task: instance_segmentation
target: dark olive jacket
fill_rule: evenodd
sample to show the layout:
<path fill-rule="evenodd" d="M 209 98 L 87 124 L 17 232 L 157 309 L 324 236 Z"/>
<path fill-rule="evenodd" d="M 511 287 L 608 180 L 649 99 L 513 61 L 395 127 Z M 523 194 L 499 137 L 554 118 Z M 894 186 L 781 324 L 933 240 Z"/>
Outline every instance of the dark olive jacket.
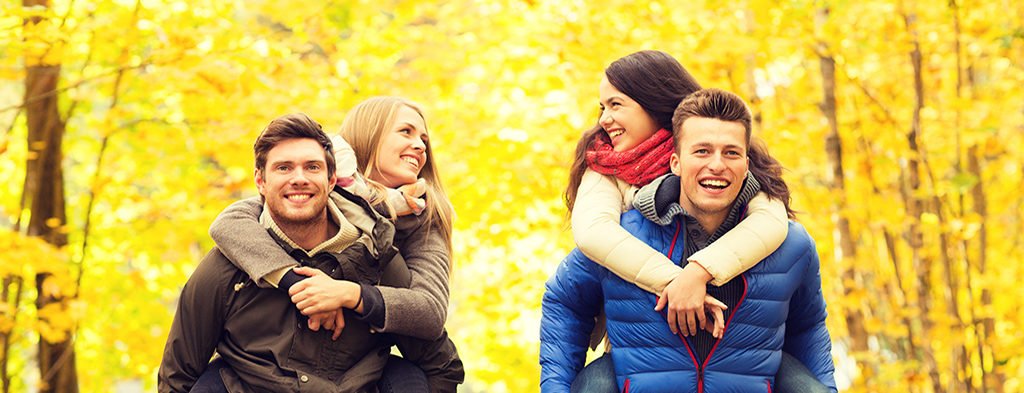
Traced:
<path fill-rule="evenodd" d="M 209 252 L 183 288 L 158 375 L 158 387 L 161 392 L 187 392 L 205 369 L 214 351 L 230 366 L 221 370 L 221 377 L 230 392 L 374 392 L 392 345 L 397 345 L 407 359 L 416 363 L 432 378 L 432 390 L 439 392 L 454 391 L 463 376 L 462 365 L 448 336 L 435 340 L 420 340 L 402 336 L 371 332 L 370 326 L 345 309 L 346 326 L 340 338 L 332 342 L 330 330 L 315 332 L 306 328 L 306 318 L 301 315 L 284 292 L 270 288 L 260 288 L 216 248 Z M 391 242 L 394 232 L 387 220 L 375 214 L 379 228 L 363 236 L 373 236 L 372 242 L 357 242 L 339 253 L 320 253 L 310 258 L 292 250 L 284 241 L 278 243 L 304 265 L 320 269 L 332 277 L 361 283 L 408 286 L 408 274 L 393 283 L 381 281 L 384 269 L 391 271 L 398 264 L 405 265 L 400 256 L 388 263 L 395 254 Z M 377 250 L 368 250 L 366 244 L 372 244 Z"/>

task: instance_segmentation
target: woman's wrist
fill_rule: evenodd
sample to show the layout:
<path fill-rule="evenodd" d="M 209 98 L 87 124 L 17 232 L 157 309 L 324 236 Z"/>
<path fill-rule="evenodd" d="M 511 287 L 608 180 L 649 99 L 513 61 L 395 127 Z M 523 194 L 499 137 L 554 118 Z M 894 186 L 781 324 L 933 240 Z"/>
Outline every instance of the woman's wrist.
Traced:
<path fill-rule="evenodd" d="M 701 281 L 705 283 L 710 282 L 714 278 L 706 268 L 696 260 L 689 260 L 687 266 L 685 266 L 680 274 L 689 274 L 693 277 L 697 278 Z"/>

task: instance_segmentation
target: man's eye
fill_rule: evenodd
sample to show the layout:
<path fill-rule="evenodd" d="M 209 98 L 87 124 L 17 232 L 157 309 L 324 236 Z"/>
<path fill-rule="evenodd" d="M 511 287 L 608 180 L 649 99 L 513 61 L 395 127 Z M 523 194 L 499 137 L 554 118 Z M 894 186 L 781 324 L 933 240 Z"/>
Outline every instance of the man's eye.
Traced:
<path fill-rule="evenodd" d="M 321 169 L 320 165 L 318 164 L 311 164 L 306 167 L 306 170 L 311 171 L 317 171 Z"/>
<path fill-rule="evenodd" d="M 275 166 L 275 170 L 280 171 L 286 171 L 290 169 L 290 167 L 285 165 L 280 165 L 276 167 Z"/>
<path fill-rule="evenodd" d="M 706 149 L 699 149 L 694 151 L 695 154 L 707 154 L 710 152 Z"/>

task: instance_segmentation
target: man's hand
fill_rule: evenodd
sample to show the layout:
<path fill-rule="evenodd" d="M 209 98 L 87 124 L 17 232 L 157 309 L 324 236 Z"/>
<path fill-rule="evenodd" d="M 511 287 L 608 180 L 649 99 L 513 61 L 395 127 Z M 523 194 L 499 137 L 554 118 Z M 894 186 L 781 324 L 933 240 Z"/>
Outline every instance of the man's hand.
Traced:
<path fill-rule="evenodd" d="M 318 331 L 320 327 L 333 331 L 332 340 L 337 340 L 344 328 L 345 324 L 344 315 L 341 309 L 337 310 L 329 311 L 314 314 L 309 316 L 308 323 L 310 330 L 314 331 Z"/>
<path fill-rule="evenodd" d="M 675 334 L 681 334 L 685 336 L 697 335 L 698 329 L 708 329 L 704 310 L 707 283 L 712 277 L 699 263 L 692 262 L 687 265 L 677 277 L 665 287 L 654 310 L 659 312 L 667 306 L 667 319 L 670 330 Z"/>
<path fill-rule="evenodd" d="M 706 295 L 704 303 L 705 309 L 709 311 L 714 321 L 713 325 L 707 325 L 705 329 L 715 338 L 719 339 L 723 337 L 725 325 L 724 316 L 724 312 L 727 308 L 726 305 L 713 297 Z"/>
<path fill-rule="evenodd" d="M 359 285 L 353 282 L 333 279 L 320 270 L 307 267 L 294 268 L 294 273 L 310 277 L 293 285 L 288 291 L 292 301 L 303 315 L 311 316 L 315 314 L 333 311 L 340 311 L 341 307 L 351 308 L 355 306 L 359 298 L 361 289 Z"/>

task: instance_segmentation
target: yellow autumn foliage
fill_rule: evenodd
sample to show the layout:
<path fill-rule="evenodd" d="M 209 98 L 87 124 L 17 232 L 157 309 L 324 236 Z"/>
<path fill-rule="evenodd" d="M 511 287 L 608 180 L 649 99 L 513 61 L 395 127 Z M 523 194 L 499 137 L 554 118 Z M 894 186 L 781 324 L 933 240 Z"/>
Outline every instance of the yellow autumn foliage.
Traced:
<path fill-rule="evenodd" d="M 178 0 L 51 0 L 48 7 L 0 2 L 0 291 L 0 339 L 7 339 L 9 391 L 28 391 L 40 386 L 33 356 L 37 341 L 73 338 L 80 391 L 151 391 L 179 290 L 211 244 L 206 228 L 218 212 L 236 199 L 254 195 L 252 141 L 267 122 L 280 114 L 302 111 L 335 132 L 350 107 L 373 95 L 401 95 L 423 104 L 436 158 L 457 213 L 448 329 L 467 367 L 466 392 L 529 392 L 539 390 L 538 334 L 543 283 L 572 247 L 562 197 L 576 139 L 597 120 L 597 84 L 610 61 L 640 49 L 661 49 L 675 56 L 705 86 L 732 90 L 748 100 L 756 116 L 755 132 L 784 165 L 799 219 L 817 241 L 839 385 L 848 392 L 1024 391 L 1024 315 L 1018 312 L 1024 304 L 1024 185 L 1024 3 L 920 0 L 684 2 L 487 0 L 282 2 L 278 1 L 191 2 Z M 29 214 L 22 196 L 29 153 L 24 109 L 26 68 L 42 64 L 60 65 L 59 109 L 67 126 L 62 145 L 67 221 L 51 221 L 68 235 L 69 245 L 59 250 L 23 232 Z M 835 61 L 836 114 L 845 184 L 835 187 L 826 141 L 830 126 L 822 110 L 824 57 Z M 71 300 L 35 309 L 39 291 Z M 911 52 L 921 52 L 921 68 L 915 73 Z M 842 249 L 844 237 L 852 241 L 853 254 Z M 843 233 L 838 219 L 847 219 L 850 233 Z M 48 273 L 49 279 L 36 284 L 37 273 Z M 915 117 L 919 134 L 910 139 Z"/>

